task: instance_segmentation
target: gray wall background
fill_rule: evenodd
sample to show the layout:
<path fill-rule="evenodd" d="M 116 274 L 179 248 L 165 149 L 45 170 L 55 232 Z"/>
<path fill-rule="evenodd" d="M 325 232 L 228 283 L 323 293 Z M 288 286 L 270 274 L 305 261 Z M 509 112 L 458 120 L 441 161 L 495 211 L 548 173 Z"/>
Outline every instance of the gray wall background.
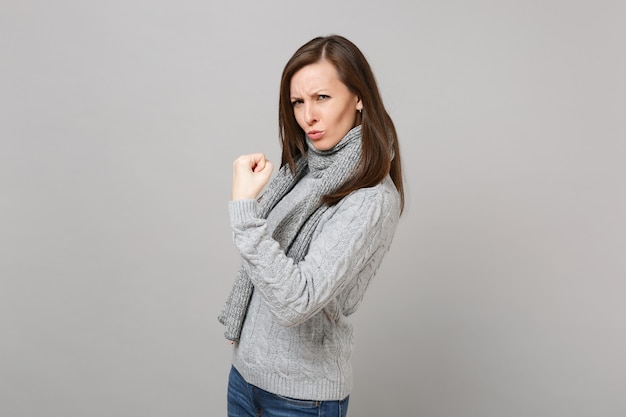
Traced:
<path fill-rule="evenodd" d="M 626 260 L 625 178 L 626 140 L 626 3 L 619 1 L 315 1 L 109 1 L 105 2 L 4 0 L 0 4 L 0 416 L 224 416 L 230 349 L 215 318 L 238 266 L 226 216 L 232 160 L 239 154 L 262 150 L 278 162 L 277 96 L 280 71 L 296 48 L 316 35 L 340 33 L 355 41 L 369 58 L 401 138 L 409 199 L 393 246 L 354 321 L 356 385 L 350 406 L 351 416 L 626 416 Z"/>

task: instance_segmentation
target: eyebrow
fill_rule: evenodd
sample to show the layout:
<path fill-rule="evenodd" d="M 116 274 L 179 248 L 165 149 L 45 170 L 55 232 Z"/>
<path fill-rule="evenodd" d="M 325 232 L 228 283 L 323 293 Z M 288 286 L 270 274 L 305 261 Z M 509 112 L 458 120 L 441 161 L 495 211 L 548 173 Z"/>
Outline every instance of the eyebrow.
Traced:
<path fill-rule="evenodd" d="M 324 89 L 316 90 L 317 91 L 309 95 L 309 97 L 314 97 L 320 95 L 328 95 L 330 94 L 329 89 L 325 88 Z M 297 96 L 290 96 L 291 101 L 292 100 L 297 99 L 301 99 L 301 97 Z"/>

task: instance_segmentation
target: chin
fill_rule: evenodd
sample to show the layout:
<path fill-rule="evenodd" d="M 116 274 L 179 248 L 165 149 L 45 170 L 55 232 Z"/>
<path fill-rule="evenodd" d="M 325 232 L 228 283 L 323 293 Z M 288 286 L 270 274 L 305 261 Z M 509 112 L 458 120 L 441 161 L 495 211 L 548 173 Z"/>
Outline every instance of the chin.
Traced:
<path fill-rule="evenodd" d="M 322 143 L 319 143 L 313 142 L 313 145 L 315 149 L 320 150 L 328 150 L 329 148 Z"/>
<path fill-rule="evenodd" d="M 315 142 L 313 142 L 314 147 L 318 150 L 323 151 L 329 150 L 336 146 L 339 142 L 339 140 L 330 140 L 322 139 L 322 140 Z"/>

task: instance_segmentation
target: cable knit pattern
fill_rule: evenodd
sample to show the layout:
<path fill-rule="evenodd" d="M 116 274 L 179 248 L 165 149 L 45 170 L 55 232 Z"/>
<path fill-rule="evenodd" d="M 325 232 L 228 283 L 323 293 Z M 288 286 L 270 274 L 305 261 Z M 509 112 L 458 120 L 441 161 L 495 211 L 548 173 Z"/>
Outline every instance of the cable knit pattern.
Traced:
<path fill-rule="evenodd" d="M 309 174 L 316 179 L 308 189 L 306 197 L 294 202 L 280 219 L 273 229 L 272 236 L 288 256 L 296 262 L 301 261 L 307 252 L 312 235 L 323 213 L 328 207 L 321 204 L 321 197 L 335 191 L 353 176 L 361 155 L 361 126 L 357 126 L 352 129 L 331 149 L 323 151 L 317 150 L 310 141 L 306 141 L 309 147 L 306 157 L 297 161 L 294 176 L 286 165 L 282 167 L 258 200 L 258 217 L 265 219 L 270 213 L 297 184 L 301 184 L 300 179 Z M 238 342 L 253 289 L 252 283 L 243 264 L 238 273 L 229 297 L 218 317 L 219 321 L 226 326 L 225 338 Z"/>
<path fill-rule="evenodd" d="M 352 327 L 347 317 L 356 311 L 392 240 L 400 215 L 400 197 L 389 177 L 375 187 L 359 189 L 323 212 L 313 232 L 306 256 L 298 263 L 288 256 L 272 236 L 272 228 L 281 223 L 285 214 L 310 196 L 311 183 L 319 180 L 323 164 L 312 168 L 275 207 L 265 220 L 259 217 L 259 203 L 254 200 L 230 201 L 229 208 L 234 241 L 242 257 L 243 266 L 254 288 L 239 341 L 234 347 L 233 364 L 248 382 L 270 392 L 287 397 L 312 400 L 341 400 L 351 392 L 353 381 L 351 362 L 352 340 Z"/>

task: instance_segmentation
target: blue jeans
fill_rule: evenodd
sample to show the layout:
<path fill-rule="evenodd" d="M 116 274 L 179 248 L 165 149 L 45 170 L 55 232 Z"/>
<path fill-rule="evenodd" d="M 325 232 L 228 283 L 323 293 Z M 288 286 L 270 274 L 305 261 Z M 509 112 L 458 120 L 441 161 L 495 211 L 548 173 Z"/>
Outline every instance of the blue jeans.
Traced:
<path fill-rule="evenodd" d="M 246 382 L 235 368 L 231 366 L 228 385 L 228 417 L 293 417 L 306 416 L 329 417 L 346 417 L 349 397 L 339 401 L 323 401 L 301 400 L 284 397 L 268 392 Z"/>

